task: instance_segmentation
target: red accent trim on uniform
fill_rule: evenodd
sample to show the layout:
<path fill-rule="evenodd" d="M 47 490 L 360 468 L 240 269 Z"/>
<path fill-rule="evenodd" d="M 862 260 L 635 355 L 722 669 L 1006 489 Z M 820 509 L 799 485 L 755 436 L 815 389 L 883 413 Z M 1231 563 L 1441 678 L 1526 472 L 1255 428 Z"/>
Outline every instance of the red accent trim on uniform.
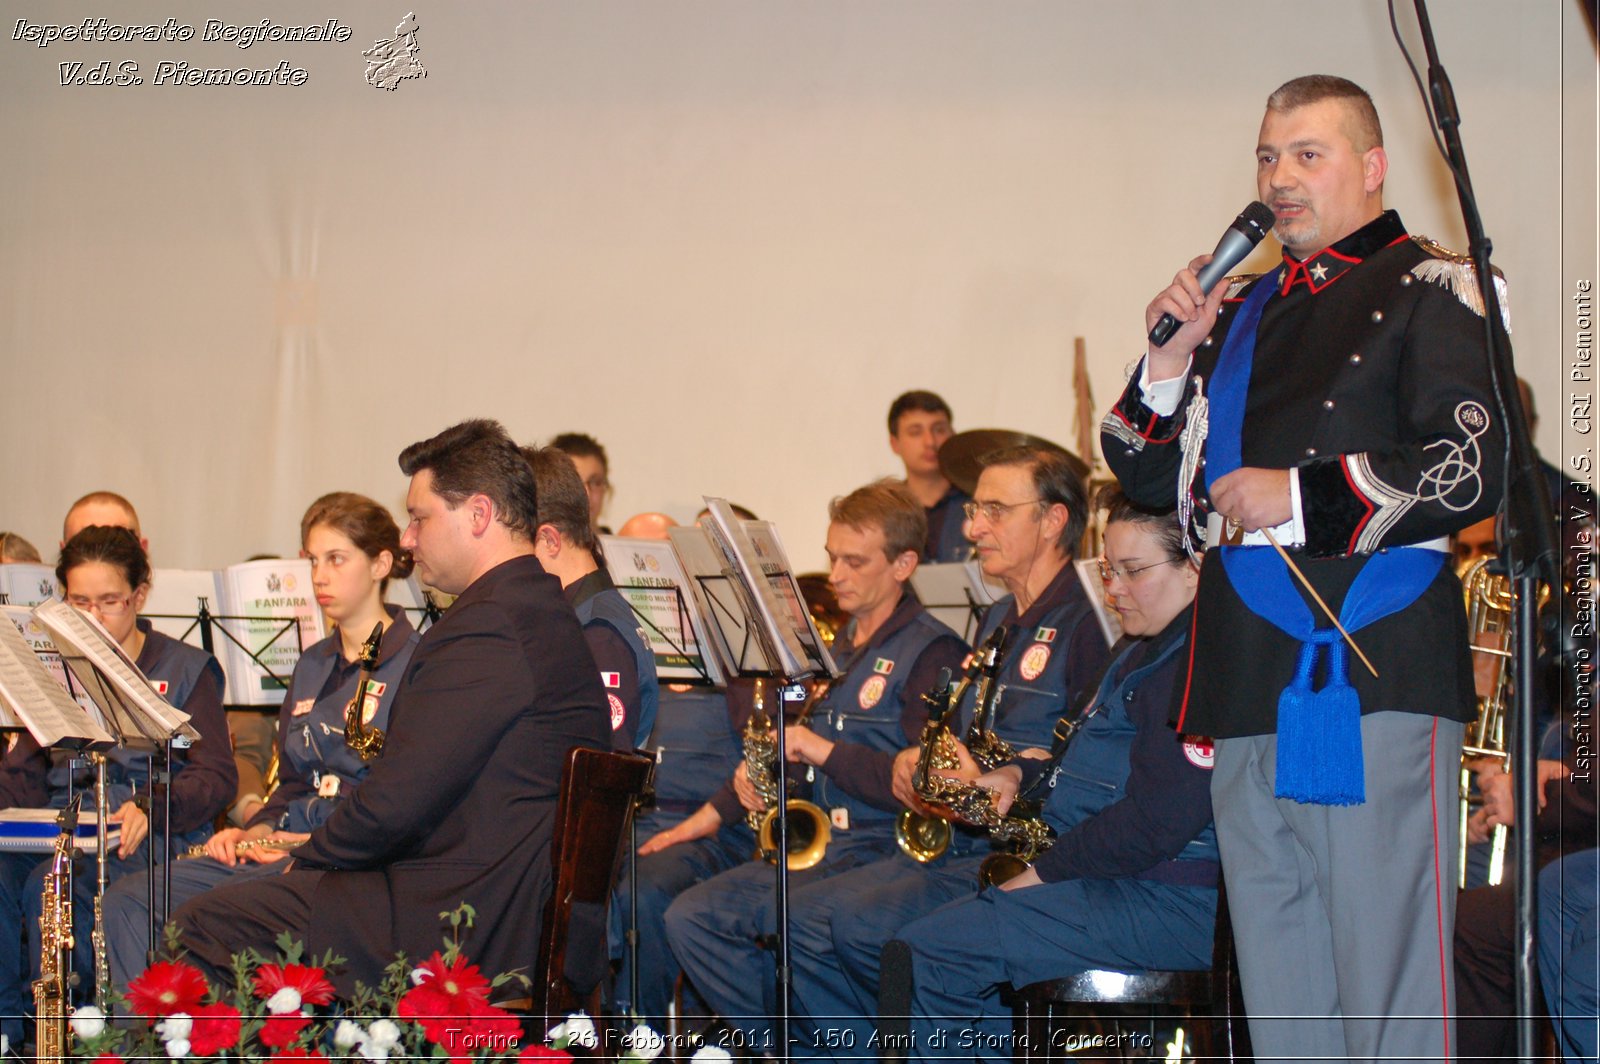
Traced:
<path fill-rule="evenodd" d="M 1433 825 L 1434 869 L 1437 932 L 1439 948 L 1441 1011 L 1443 1018 L 1444 1050 L 1441 1064 L 1448 1064 L 1451 1058 L 1449 1035 L 1448 982 L 1450 974 L 1445 961 L 1446 948 L 1443 925 L 1438 813 L 1435 763 L 1438 720 L 1435 716 L 1430 736 L 1429 778 L 1430 782 L 1430 803 Z"/>
<path fill-rule="evenodd" d="M 1156 426 L 1161 418 L 1161 415 L 1152 412 L 1150 423 L 1147 429 L 1142 430 L 1133 424 L 1120 408 L 1114 407 L 1111 412 L 1133 433 L 1146 441 L 1159 444 L 1168 443 L 1177 438 L 1180 433 L 1175 433 L 1171 436 L 1159 439 L 1153 436 Z"/>
<path fill-rule="evenodd" d="M 1392 247 L 1411 239 L 1410 234 L 1406 233 L 1403 233 L 1389 244 L 1384 247 Z"/>
<path fill-rule="evenodd" d="M 1194 661 L 1194 649 L 1198 618 L 1198 599 L 1196 601 L 1191 620 L 1191 630 L 1189 638 L 1188 659 L 1188 667 L 1186 671 L 1183 696 L 1181 701 L 1179 715 L 1175 727 L 1178 732 L 1182 733 L 1188 707 L 1193 675 Z"/>
<path fill-rule="evenodd" d="M 1363 504 L 1366 508 L 1366 513 L 1358 522 L 1347 545 L 1347 554 L 1354 554 L 1357 543 L 1366 525 L 1376 511 L 1371 501 L 1356 487 L 1350 475 L 1346 456 L 1340 455 L 1340 462 L 1341 470 L 1351 491 Z"/>

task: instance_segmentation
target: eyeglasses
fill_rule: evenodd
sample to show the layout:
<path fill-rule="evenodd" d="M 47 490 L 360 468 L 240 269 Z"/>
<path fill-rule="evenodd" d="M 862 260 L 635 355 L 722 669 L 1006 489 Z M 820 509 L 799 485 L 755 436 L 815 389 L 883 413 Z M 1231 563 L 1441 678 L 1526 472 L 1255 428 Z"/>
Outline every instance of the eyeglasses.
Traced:
<path fill-rule="evenodd" d="M 1109 584 L 1120 579 L 1125 583 L 1132 583 L 1132 578 L 1143 572 L 1165 565 L 1177 563 L 1170 559 L 1160 561 L 1132 569 L 1111 567 L 1105 558 L 1097 559 L 1098 571 L 1103 582 Z"/>
<path fill-rule="evenodd" d="M 1042 504 L 1045 500 L 1036 499 L 1013 503 L 1005 503 L 993 501 L 978 502 L 970 501 L 963 503 L 962 508 L 967 520 L 975 520 L 980 512 L 988 523 L 995 524 L 1011 510 L 1019 507 Z"/>
<path fill-rule="evenodd" d="M 131 596 L 106 595 L 93 599 L 83 596 L 68 596 L 66 600 L 68 604 L 81 611 L 93 610 L 106 617 L 119 616 L 126 612 L 131 603 Z"/>

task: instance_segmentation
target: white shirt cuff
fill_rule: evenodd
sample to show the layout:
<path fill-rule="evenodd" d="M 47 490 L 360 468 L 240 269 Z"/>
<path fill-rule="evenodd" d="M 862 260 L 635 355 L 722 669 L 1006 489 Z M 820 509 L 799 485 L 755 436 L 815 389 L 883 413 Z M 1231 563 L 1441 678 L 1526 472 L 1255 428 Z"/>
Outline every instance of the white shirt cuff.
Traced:
<path fill-rule="evenodd" d="M 1140 364 L 1139 383 L 1142 398 L 1146 405 L 1159 416 L 1166 417 L 1174 413 L 1182 396 L 1192 362 L 1192 356 L 1185 366 L 1183 372 L 1175 377 L 1153 383 L 1149 377 L 1148 358 L 1142 359 Z"/>
<path fill-rule="evenodd" d="M 1302 504 L 1299 480 L 1299 468 L 1290 468 L 1290 485 L 1292 516 L 1289 524 L 1290 528 L 1289 535 L 1293 546 L 1302 546 L 1306 543 L 1305 524 L 1302 509 Z"/>

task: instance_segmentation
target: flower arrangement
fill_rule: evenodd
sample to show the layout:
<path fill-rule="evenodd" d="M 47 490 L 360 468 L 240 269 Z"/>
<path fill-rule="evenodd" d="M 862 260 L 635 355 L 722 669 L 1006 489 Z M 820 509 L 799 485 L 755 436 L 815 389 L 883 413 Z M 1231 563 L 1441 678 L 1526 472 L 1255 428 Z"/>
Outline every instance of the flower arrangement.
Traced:
<path fill-rule="evenodd" d="M 284 933 L 276 942 L 280 958 L 270 962 L 251 949 L 232 957 L 233 989 L 213 987 L 200 969 L 183 960 L 175 931 L 169 928 L 165 959 L 154 964 L 129 984 L 127 994 L 115 999 L 116 1022 L 91 1004 L 77 1008 L 70 1018 L 74 1057 L 102 1064 L 150 1060 L 310 1061 L 353 1058 L 377 1064 L 409 1060 L 490 1061 L 566 1059 L 595 1052 L 601 1039 L 591 1018 L 579 1011 L 549 1031 L 544 1044 L 523 1044 L 524 1025 L 517 1015 L 490 1002 L 493 990 L 525 976 L 508 972 L 489 979 L 461 953 L 459 933 L 476 919 L 472 907 L 439 914 L 450 926 L 443 948 L 415 966 L 401 956 L 387 968 L 378 988 L 361 985 L 341 1010 L 326 971 L 344 961 L 330 953 L 304 964 L 304 947 Z M 663 1052 L 664 1039 L 644 1024 L 638 1024 L 621 1040 L 621 1060 L 646 1064 Z M 719 1064 L 721 1050 L 701 1048 L 694 1058 L 704 1064 Z"/>

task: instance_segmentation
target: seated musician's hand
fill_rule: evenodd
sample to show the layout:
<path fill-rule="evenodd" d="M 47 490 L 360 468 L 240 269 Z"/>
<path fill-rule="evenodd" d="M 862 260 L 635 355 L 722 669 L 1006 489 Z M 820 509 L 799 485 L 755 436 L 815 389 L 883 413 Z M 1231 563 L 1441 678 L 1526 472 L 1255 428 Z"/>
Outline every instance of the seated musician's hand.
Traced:
<path fill-rule="evenodd" d="M 1480 788 L 1484 801 L 1482 810 L 1487 828 L 1502 826 L 1512 826 L 1515 821 L 1515 802 L 1513 776 L 1503 772 L 1499 774 L 1487 777 L 1480 776 Z"/>
<path fill-rule="evenodd" d="M 231 868 L 237 861 L 236 847 L 239 842 L 251 837 L 259 837 L 271 829 L 263 824 L 262 830 L 250 829 L 227 828 L 213 834 L 205 844 L 205 855 Z"/>
<path fill-rule="evenodd" d="M 1539 810 L 1543 810 L 1549 802 L 1548 785 L 1552 780 L 1563 781 L 1570 777 L 1571 771 L 1564 763 L 1558 760 L 1538 759 L 1536 763 L 1536 787 L 1535 792 Z"/>
<path fill-rule="evenodd" d="M 802 763 L 813 766 L 821 766 L 831 753 L 834 743 L 804 725 L 789 725 L 785 731 L 785 752 L 787 761 Z"/>
<path fill-rule="evenodd" d="M 117 853 L 119 857 L 126 858 L 135 852 L 148 834 L 149 824 L 147 814 L 132 801 L 127 801 L 107 817 L 107 824 L 115 823 L 121 825 L 120 843 Z"/>
<path fill-rule="evenodd" d="M 988 789 L 994 793 L 994 804 L 997 811 L 1004 816 L 1015 800 L 1019 790 L 1022 776 L 1020 767 L 1013 765 L 1004 765 L 992 772 L 978 776 L 973 782 Z"/>
<path fill-rule="evenodd" d="M 1466 842 L 1475 845 L 1489 842 L 1491 838 L 1492 827 L 1488 822 L 1487 811 L 1481 808 L 1472 812 L 1467 821 L 1466 828 Z"/>
<path fill-rule="evenodd" d="M 741 761 L 734 773 L 732 781 L 735 792 L 741 803 L 746 809 L 755 812 L 764 812 L 766 808 L 765 802 L 749 779 L 747 762 Z"/>
<path fill-rule="evenodd" d="M 945 770 L 935 769 L 934 773 L 948 778 L 969 782 L 977 779 L 983 772 L 964 743 L 954 739 L 952 747 L 956 752 L 959 764 L 955 770 Z"/>
<path fill-rule="evenodd" d="M 1004 891 L 1011 891 L 1033 886 L 1041 885 L 1043 881 L 1034 867 L 1030 866 L 1021 873 L 1001 885 L 1000 889 Z"/>
<path fill-rule="evenodd" d="M 932 811 L 921 800 L 915 791 L 913 784 L 913 775 L 921 753 L 920 747 L 914 746 L 900 751 L 893 762 L 891 781 L 891 790 L 894 797 L 910 810 L 922 815 L 933 815 Z"/>
<path fill-rule="evenodd" d="M 1247 531 L 1274 527 L 1291 519 L 1293 515 L 1289 470 L 1283 469 L 1269 469 L 1245 467 L 1233 471 L 1219 478 L 1212 487 L 1210 494 L 1214 509 Z"/>
<path fill-rule="evenodd" d="M 271 863 L 284 860 L 288 857 L 288 851 L 309 839 L 309 834 L 283 832 L 279 831 L 270 834 L 273 844 L 254 847 L 239 855 L 240 858 L 256 863 Z"/>
<path fill-rule="evenodd" d="M 715 833 L 721 827 L 722 819 L 715 807 L 708 802 L 684 820 L 677 824 L 656 833 L 641 844 L 638 851 L 639 855 L 644 856 L 665 850 L 680 843 L 706 837 Z"/>

